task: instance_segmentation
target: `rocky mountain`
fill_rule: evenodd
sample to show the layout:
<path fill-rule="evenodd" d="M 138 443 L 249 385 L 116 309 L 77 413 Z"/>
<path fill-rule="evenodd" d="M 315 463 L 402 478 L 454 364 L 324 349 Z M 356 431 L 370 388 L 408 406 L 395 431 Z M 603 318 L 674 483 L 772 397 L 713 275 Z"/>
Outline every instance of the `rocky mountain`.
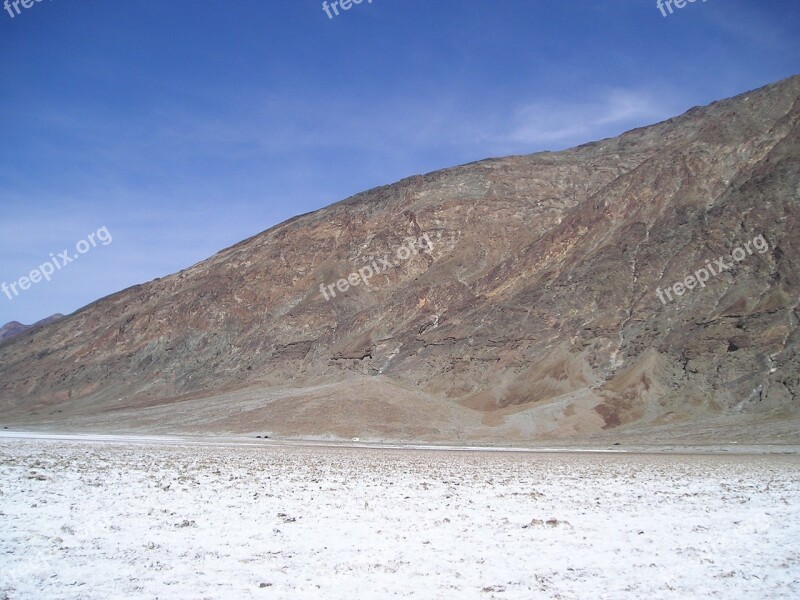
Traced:
<path fill-rule="evenodd" d="M 46 325 L 59 319 L 64 317 L 62 314 L 58 313 L 39 321 L 31 325 L 26 325 L 13 320 L 0 328 L 0 343 L 18 335 L 29 329 Z"/>
<path fill-rule="evenodd" d="M 107 297 L 46 328 L 27 332 L 0 346 L 0 421 L 20 427 L 144 431 L 204 431 L 278 435 L 523 443 L 540 440 L 747 441 L 776 442 L 800 440 L 800 330 L 798 326 L 800 235 L 800 76 L 619 136 L 565 151 L 492 159 L 402 180 L 280 224 L 179 273 Z"/>

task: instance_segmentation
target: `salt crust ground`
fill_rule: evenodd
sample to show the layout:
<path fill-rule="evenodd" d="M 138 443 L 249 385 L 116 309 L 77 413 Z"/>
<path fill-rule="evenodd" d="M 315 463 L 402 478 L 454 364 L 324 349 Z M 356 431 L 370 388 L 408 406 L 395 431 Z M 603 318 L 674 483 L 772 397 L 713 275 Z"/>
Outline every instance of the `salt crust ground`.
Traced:
<path fill-rule="evenodd" d="M 397 597 L 432 598 L 610 598 L 800 598 L 800 459 L 796 456 L 755 456 L 503 453 L 222 445 L 0 439 L 0 599 L 207 599 L 282 598 L 359 599 Z"/>

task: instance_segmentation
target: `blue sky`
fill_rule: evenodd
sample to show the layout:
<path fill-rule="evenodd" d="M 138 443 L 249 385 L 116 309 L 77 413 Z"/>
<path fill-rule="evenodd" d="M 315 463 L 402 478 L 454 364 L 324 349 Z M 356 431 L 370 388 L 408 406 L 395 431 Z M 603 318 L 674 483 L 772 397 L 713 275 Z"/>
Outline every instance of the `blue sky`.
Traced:
<path fill-rule="evenodd" d="M 113 238 L 11 300 L 0 293 L 0 324 L 13 320 L 29 323 L 56 312 L 68 313 L 104 295 L 184 268 L 294 215 L 311 211 L 363 190 L 411 175 L 493 156 L 561 149 L 662 120 L 694 107 L 800 73 L 800 3 L 795 0 L 698 0 L 664 18 L 653 0 L 367 0 L 330 20 L 318 0 L 183 0 L 132 2 L 113 0 L 43 0 L 13 16 L 0 11 L 0 151 L 0 282 L 13 283 L 42 263 L 105 225 Z"/>

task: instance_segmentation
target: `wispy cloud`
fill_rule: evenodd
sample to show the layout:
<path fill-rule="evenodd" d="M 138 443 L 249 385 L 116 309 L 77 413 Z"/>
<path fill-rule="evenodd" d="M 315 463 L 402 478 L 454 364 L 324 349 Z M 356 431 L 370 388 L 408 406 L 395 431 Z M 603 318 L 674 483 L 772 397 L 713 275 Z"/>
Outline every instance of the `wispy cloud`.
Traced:
<path fill-rule="evenodd" d="M 588 99 L 579 101 L 567 101 L 552 99 L 533 102 L 518 109 L 505 137 L 506 141 L 537 148 L 548 145 L 560 148 L 587 142 L 621 133 L 628 129 L 656 122 L 674 115 L 677 109 L 652 92 L 636 90 L 614 89 L 600 92 Z"/>

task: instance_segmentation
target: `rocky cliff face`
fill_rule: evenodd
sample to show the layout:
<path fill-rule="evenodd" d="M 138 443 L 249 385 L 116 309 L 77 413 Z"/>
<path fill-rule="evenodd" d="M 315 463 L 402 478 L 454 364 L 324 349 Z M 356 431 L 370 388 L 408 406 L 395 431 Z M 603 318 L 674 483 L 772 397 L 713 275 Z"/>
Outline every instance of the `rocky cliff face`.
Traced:
<path fill-rule="evenodd" d="M 401 438 L 522 441 L 556 437 L 647 435 L 662 439 L 797 438 L 800 380 L 798 316 L 800 239 L 800 76 L 620 136 L 566 151 L 494 159 L 409 178 L 286 222 L 176 274 L 107 297 L 44 329 L 24 334 L 0 346 L 0 418 L 9 423 L 69 427 L 270 432 L 286 435 L 354 435 Z"/>

